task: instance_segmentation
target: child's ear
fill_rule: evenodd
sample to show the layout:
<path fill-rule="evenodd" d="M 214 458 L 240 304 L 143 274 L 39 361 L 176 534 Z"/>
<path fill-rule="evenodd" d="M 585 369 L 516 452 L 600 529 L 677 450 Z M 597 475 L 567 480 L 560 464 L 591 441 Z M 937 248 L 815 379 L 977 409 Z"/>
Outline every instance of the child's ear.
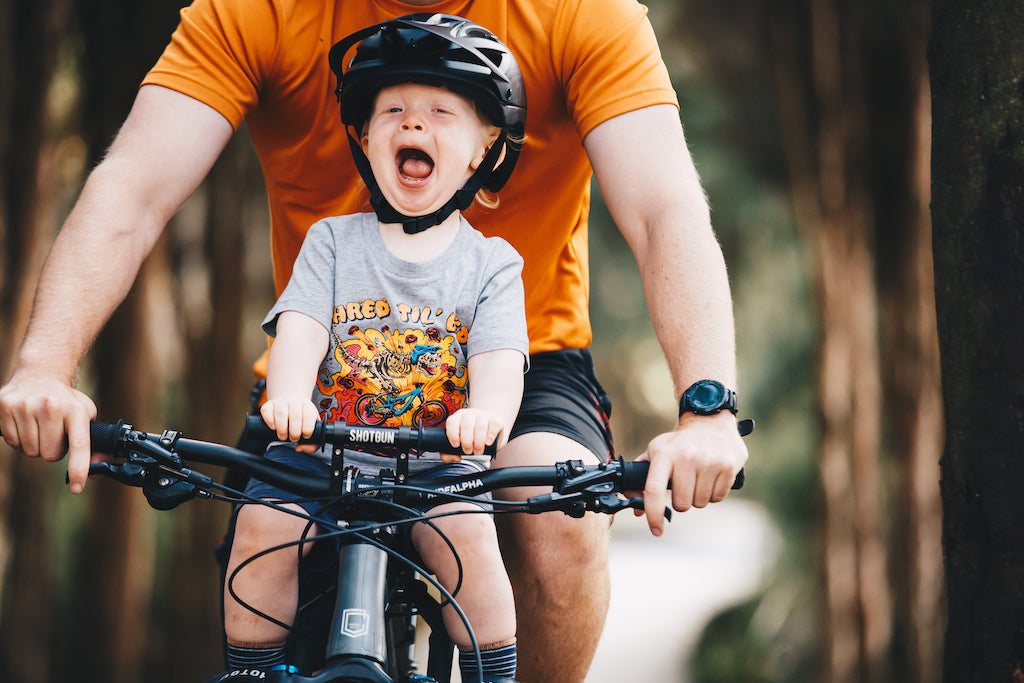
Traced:
<path fill-rule="evenodd" d="M 481 154 L 471 162 L 471 170 L 476 170 L 483 161 L 484 158 L 500 135 L 500 131 L 493 133 L 490 139 L 485 145 Z M 503 145 L 502 149 L 493 167 L 496 168 L 500 165 L 506 154 L 507 149 L 507 145 Z"/>

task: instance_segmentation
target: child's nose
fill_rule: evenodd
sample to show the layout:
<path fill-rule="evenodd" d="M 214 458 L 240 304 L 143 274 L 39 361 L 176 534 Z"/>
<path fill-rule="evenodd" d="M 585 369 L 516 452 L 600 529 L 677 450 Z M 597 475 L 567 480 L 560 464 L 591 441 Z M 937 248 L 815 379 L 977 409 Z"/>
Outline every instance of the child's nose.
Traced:
<path fill-rule="evenodd" d="M 416 113 L 408 112 L 402 122 L 402 130 L 413 130 L 422 131 L 424 127 L 422 119 Z"/>

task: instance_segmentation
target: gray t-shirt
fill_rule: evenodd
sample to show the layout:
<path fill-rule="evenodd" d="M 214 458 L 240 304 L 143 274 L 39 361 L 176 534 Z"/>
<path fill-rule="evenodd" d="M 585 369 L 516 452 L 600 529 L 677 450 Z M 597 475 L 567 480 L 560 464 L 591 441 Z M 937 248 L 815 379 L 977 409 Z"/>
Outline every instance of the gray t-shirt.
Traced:
<path fill-rule="evenodd" d="M 366 213 L 323 219 L 310 228 L 286 288 L 263 322 L 263 330 L 274 337 L 279 313 L 290 310 L 301 312 L 320 322 L 330 333 L 330 348 L 320 367 L 313 399 L 324 421 L 342 420 L 351 424 L 443 426 L 445 418 L 463 406 L 469 389 L 467 361 L 471 355 L 499 349 L 519 350 L 528 359 L 528 348 L 521 257 L 505 240 L 496 237 L 486 238 L 463 219 L 455 240 L 440 256 L 425 262 L 408 262 L 393 255 L 384 244 L 375 214 Z"/>

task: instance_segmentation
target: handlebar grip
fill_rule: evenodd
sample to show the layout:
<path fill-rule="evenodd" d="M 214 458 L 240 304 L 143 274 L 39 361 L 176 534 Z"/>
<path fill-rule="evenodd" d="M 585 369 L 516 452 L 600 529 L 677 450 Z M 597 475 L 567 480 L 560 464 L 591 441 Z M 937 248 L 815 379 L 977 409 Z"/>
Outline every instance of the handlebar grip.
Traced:
<path fill-rule="evenodd" d="M 418 429 L 414 428 L 409 428 L 411 432 L 411 438 L 417 442 L 416 448 L 422 451 L 447 453 L 458 452 L 456 448 L 451 445 L 446 432 L 443 428 L 434 427 L 432 428 L 422 427 Z M 493 456 L 493 451 L 488 454 Z"/>
<path fill-rule="evenodd" d="M 642 491 L 645 486 L 650 463 L 645 461 L 632 461 L 630 462 L 624 462 L 623 473 L 623 491 Z M 741 469 L 737 474 L 731 488 L 735 490 L 742 488 L 745 482 L 745 470 Z"/>
<path fill-rule="evenodd" d="M 90 436 L 91 450 L 96 453 L 101 453 L 109 455 L 114 454 L 117 449 L 117 444 L 123 428 L 123 420 L 115 424 L 94 421 L 90 421 Z M 0 431 L 0 437 L 4 436 Z"/>
<path fill-rule="evenodd" d="M 623 491 L 642 491 L 645 486 L 650 463 L 645 461 L 623 461 L 622 484 Z"/>
<path fill-rule="evenodd" d="M 93 421 L 90 424 L 90 438 L 92 451 L 96 453 L 102 453 L 110 455 L 114 454 L 117 449 L 118 441 L 122 431 L 123 422 L 119 422 L 115 424 Z"/>
<path fill-rule="evenodd" d="M 275 431 L 269 427 L 260 415 L 247 414 L 243 429 L 242 440 L 258 442 L 265 444 L 280 440 Z M 323 436 L 324 422 L 317 421 L 310 439 L 300 439 L 299 443 L 306 444 L 319 444 L 324 442 Z"/>

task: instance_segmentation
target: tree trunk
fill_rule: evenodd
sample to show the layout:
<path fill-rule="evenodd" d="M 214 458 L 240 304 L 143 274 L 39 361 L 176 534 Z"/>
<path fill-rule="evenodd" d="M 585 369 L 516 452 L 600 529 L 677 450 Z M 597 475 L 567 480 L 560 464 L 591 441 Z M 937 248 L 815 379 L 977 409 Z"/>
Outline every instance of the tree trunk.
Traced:
<path fill-rule="evenodd" d="M 942 403 L 931 252 L 930 193 L 930 103 L 925 56 L 927 21 L 923 7 L 893 17 L 873 32 L 876 47 L 867 72 L 887 76 L 875 79 L 874 147 L 883 157 L 876 162 L 875 180 L 877 253 L 882 305 L 887 450 L 893 454 L 896 475 L 891 519 L 892 579 L 896 611 L 892 679 L 906 683 L 930 683 L 940 678 L 942 635 L 945 620 L 941 544 L 941 503 L 939 495 L 939 462 L 943 438 Z"/>
<path fill-rule="evenodd" d="M 824 507 L 822 524 L 828 659 L 826 679 L 838 683 L 886 681 L 892 629 L 885 525 L 882 514 L 885 497 L 881 477 L 881 381 L 873 243 L 873 208 L 863 175 L 867 137 L 864 76 L 855 60 L 861 30 L 850 4 L 833 0 L 814 0 L 806 7 L 799 1 L 775 17 L 773 31 L 781 112 L 797 223 L 812 251 L 820 309 L 820 358 L 818 389 L 821 412 L 820 480 Z M 809 55 L 810 65 L 805 68 L 801 56 Z M 808 25 L 806 35 L 795 28 Z"/>
<path fill-rule="evenodd" d="M 1020 348 L 1024 333 L 1024 99 L 1022 95 L 1024 6 L 1017 0 L 981 0 L 967 4 L 950 0 L 935 0 L 929 53 L 933 101 L 932 202 L 937 307 L 947 434 L 942 467 L 943 539 L 946 561 L 949 615 L 943 677 L 950 682 L 1024 681 L 1024 507 L 1020 504 L 1024 473 L 1024 358 Z"/>

